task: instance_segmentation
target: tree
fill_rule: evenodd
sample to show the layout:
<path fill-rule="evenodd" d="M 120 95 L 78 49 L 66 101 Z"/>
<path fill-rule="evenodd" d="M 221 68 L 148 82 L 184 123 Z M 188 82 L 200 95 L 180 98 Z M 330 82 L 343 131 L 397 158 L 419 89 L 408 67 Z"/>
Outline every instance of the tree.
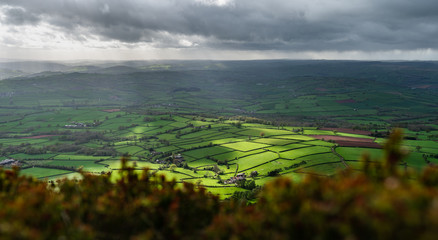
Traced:
<path fill-rule="evenodd" d="M 252 190 L 252 189 L 256 188 L 256 185 L 254 180 L 247 180 L 246 182 L 245 180 L 244 188 L 248 190 Z"/>
<path fill-rule="evenodd" d="M 278 168 L 280 169 L 276 169 L 268 172 L 267 175 L 270 176 L 278 176 L 282 169 Z"/>
<path fill-rule="evenodd" d="M 170 171 L 174 172 L 177 166 L 175 164 L 171 164 L 169 168 Z"/>
<path fill-rule="evenodd" d="M 219 173 L 221 171 L 217 164 L 216 164 L 214 165 L 213 166 L 213 170 L 215 173 Z"/>
<path fill-rule="evenodd" d="M 196 186 L 199 188 L 202 184 L 203 180 L 202 179 L 198 179 L 196 182 Z"/>

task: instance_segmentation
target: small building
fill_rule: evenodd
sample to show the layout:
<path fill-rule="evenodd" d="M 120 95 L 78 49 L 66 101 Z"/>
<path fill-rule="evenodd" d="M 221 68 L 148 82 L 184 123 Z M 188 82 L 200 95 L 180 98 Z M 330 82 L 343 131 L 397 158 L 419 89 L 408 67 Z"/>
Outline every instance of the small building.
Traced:
<path fill-rule="evenodd" d="M 13 159 L 6 159 L 2 161 L 1 160 L 0 165 L 6 165 L 14 163 L 16 161 Z"/>
<path fill-rule="evenodd" d="M 84 123 L 78 122 L 72 122 L 72 123 L 68 125 L 64 125 L 65 128 L 84 128 L 88 127 L 88 125 Z"/>
<path fill-rule="evenodd" d="M 237 175 L 232 177 L 229 179 L 224 181 L 225 184 L 230 184 L 237 183 L 239 181 L 246 180 L 246 174 L 244 173 L 238 173 Z"/>
<path fill-rule="evenodd" d="M 20 161 L 19 161 L 12 159 L 6 159 L 0 162 L 0 166 L 21 166 L 21 165 Z"/>

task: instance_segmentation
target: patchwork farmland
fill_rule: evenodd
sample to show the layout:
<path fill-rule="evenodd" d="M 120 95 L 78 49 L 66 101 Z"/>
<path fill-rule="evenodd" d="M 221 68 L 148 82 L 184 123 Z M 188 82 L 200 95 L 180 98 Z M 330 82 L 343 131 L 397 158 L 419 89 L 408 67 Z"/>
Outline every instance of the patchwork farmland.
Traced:
<path fill-rule="evenodd" d="M 210 191 L 225 197 L 236 191 L 246 191 L 238 183 L 228 181 L 240 174 L 257 185 L 261 185 L 278 175 L 287 176 L 298 181 L 306 174 L 329 176 L 345 168 L 361 169 L 359 160 L 363 152 L 369 152 L 373 160 L 378 161 L 382 155 L 381 145 L 384 139 L 371 137 L 364 132 L 342 129 L 318 129 L 314 127 L 284 127 L 248 122 L 241 118 L 211 118 L 189 115 L 146 115 L 138 113 L 121 111 L 108 111 L 104 109 L 96 109 L 90 112 L 90 119 L 84 119 L 81 113 L 77 117 L 73 115 L 71 110 L 41 113 L 53 122 L 31 133 L 23 133 L 20 123 L 9 124 L 9 135 L 0 139 L 3 155 L 2 159 L 13 159 L 19 162 L 22 174 L 31 175 L 41 179 L 54 180 L 65 177 L 70 178 L 80 177 L 79 170 L 93 174 L 112 174 L 113 178 L 117 178 L 121 156 L 129 156 L 130 160 L 128 164 L 136 169 L 148 168 L 156 174 L 163 174 L 178 182 L 188 182 L 204 186 Z M 420 154 L 411 147 L 412 154 L 407 160 L 407 167 L 419 170 L 428 164 Z M 430 141 L 407 142 L 413 146 L 420 144 L 430 153 L 438 152 L 438 144 Z M 95 123 L 82 127 L 69 128 L 69 121 Z M 51 126 L 61 122 L 56 129 Z"/>

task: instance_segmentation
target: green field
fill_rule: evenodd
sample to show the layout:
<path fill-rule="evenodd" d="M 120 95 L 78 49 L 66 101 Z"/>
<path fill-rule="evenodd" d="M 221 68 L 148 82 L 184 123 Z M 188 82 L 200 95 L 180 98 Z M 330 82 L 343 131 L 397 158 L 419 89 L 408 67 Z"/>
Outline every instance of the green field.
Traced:
<path fill-rule="evenodd" d="M 244 141 L 245 142 L 238 142 L 234 143 L 224 144 L 221 146 L 226 147 L 235 150 L 240 151 L 244 151 L 244 152 L 262 148 L 266 147 L 270 146 L 269 145 L 252 142 L 248 142 Z"/>
<path fill-rule="evenodd" d="M 35 168 L 30 168 L 22 170 L 21 170 L 20 174 L 27 175 L 31 175 L 37 178 L 43 178 L 58 177 L 62 177 L 66 174 L 73 173 L 70 171 L 44 168 L 34 167 Z"/>
<path fill-rule="evenodd" d="M 369 154 L 369 155 L 371 159 L 380 160 L 383 156 L 383 151 L 379 149 L 366 148 L 348 147 L 340 147 L 336 148 L 336 152 L 337 152 L 347 160 L 357 160 L 361 159 L 362 155 L 365 154 Z"/>

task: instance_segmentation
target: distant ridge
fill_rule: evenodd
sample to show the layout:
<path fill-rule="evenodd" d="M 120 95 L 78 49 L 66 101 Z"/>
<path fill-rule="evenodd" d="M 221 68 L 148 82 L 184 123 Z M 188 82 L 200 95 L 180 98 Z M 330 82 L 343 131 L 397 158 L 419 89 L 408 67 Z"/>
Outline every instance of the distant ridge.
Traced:
<path fill-rule="evenodd" d="M 120 65 L 119 66 L 115 66 L 106 68 L 94 69 L 85 72 L 90 73 L 111 74 L 123 74 L 139 72 L 144 72 L 141 70 L 136 68 Z"/>
<path fill-rule="evenodd" d="M 101 69 L 101 67 L 99 67 L 91 65 L 82 65 L 78 66 L 75 66 L 70 68 L 67 72 L 90 72 L 97 71 Z"/>
<path fill-rule="evenodd" d="M 0 62 L 0 68 L 8 69 L 12 70 L 16 70 L 28 73 L 35 73 L 47 71 L 53 71 L 51 72 L 60 71 L 66 71 L 69 67 L 65 65 L 58 63 L 51 62 L 31 61 L 25 61 L 21 62 Z"/>
<path fill-rule="evenodd" d="M 10 78 L 23 76 L 27 74 L 28 73 L 22 72 L 24 71 L 10 69 L 6 68 L 0 68 L 0 80 Z"/>

